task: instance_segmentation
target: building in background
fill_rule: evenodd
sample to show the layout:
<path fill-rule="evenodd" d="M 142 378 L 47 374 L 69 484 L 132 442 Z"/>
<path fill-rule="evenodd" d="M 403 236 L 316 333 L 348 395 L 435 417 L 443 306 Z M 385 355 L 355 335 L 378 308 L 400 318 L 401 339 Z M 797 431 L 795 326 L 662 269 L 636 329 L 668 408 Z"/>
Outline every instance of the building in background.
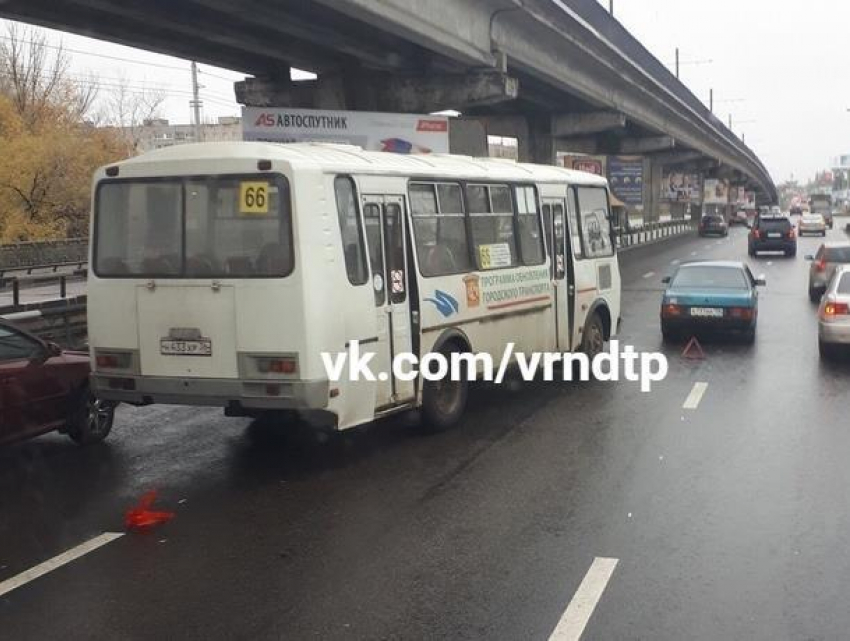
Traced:
<path fill-rule="evenodd" d="M 175 145 L 196 142 L 196 127 L 191 124 L 172 124 L 166 119 L 148 119 L 140 126 L 133 128 L 132 134 L 138 154 Z M 232 116 L 218 117 L 216 123 L 205 123 L 200 126 L 201 141 L 209 142 L 236 141 L 242 140 L 242 122 L 240 117 Z"/>

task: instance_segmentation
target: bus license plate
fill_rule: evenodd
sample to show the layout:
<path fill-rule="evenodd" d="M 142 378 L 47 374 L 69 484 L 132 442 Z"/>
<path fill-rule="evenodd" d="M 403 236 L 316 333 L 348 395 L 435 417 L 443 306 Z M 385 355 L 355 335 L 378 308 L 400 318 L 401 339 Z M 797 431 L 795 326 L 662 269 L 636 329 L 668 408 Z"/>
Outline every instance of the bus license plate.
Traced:
<path fill-rule="evenodd" d="M 690 311 L 691 316 L 704 317 L 723 317 L 724 313 L 722 308 L 709 308 L 693 307 Z"/>
<path fill-rule="evenodd" d="M 210 356 L 212 355 L 212 344 L 210 339 L 186 340 L 162 339 L 160 343 L 162 355 Z"/>

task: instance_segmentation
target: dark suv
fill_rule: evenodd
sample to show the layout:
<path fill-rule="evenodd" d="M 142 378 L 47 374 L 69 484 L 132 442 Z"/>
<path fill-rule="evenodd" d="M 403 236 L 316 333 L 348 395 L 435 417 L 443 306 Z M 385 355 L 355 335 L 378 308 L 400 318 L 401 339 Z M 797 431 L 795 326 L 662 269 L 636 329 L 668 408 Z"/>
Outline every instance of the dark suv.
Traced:
<path fill-rule="evenodd" d="M 794 227 L 789 218 L 779 215 L 760 215 L 754 219 L 748 238 L 748 247 L 749 255 L 753 256 L 762 251 L 782 251 L 787 256 L 795 256 L 797 249 L 797 237 Z"/>

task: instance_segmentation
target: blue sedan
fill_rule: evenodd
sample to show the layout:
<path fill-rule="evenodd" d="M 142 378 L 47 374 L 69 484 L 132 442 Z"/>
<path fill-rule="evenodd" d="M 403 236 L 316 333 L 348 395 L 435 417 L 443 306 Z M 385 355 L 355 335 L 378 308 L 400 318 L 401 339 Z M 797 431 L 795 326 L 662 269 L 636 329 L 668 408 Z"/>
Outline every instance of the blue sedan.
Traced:
<path fill-rule="evenodd" d="M 757 287 L 766 285 L 764 277 L 755 278 L 746 264 L 730 261 L 702 261 L 682 264 L 672 275 L 663 279 L 667 286 L 661 302 L 661 327 L 664 340 L 674 340 L 703 331 L 740 332 L 749 343 L 754 340 L 757 326 L 758 306 Z"/>

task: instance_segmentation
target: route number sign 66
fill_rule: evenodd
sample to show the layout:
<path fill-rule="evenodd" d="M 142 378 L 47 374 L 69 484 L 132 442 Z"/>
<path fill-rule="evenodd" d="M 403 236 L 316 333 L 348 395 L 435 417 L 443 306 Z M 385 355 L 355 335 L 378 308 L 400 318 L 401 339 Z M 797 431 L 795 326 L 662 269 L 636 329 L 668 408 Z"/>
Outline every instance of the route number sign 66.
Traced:
<path fill-rule="evenodd" d="M 269 211 L 268 195 L 269 183 L 260 181 L 244 181 L 240 183 L 239 211 L 243 214 L 267 214 Z"/>

